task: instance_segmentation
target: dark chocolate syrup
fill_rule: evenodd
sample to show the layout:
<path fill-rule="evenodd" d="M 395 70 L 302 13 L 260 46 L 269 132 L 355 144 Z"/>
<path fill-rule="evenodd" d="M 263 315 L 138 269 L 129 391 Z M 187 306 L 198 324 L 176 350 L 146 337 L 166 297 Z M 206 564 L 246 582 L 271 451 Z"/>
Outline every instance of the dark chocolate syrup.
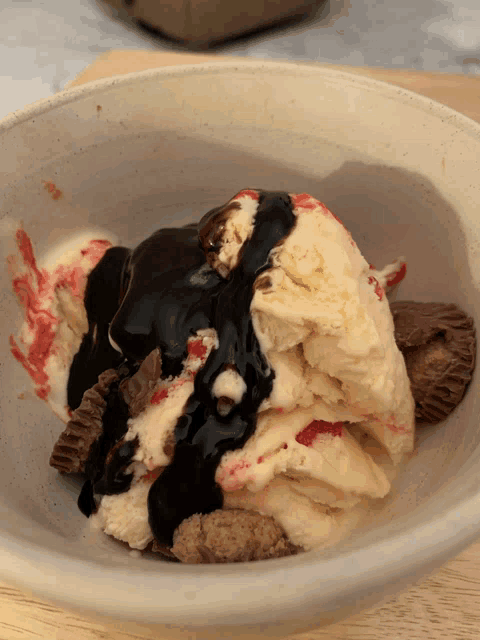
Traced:
<path fill-rule="evenodd" d="M 69 407 L 74 410 L 80 405 L 84 392 L 96 384 L 99 375 L 104 371 L 111 368 L 116 368 L 125 358 L 111 347 L 108 337 L 108 331 L 109 325 L 119 307 L 122 290 L 122 276 L 124 265 L 131 251 L 122 247 L 113 247 L 108 249 L 100 261 L 88 276 L 84 299 L 88 322 L 88 331 L 84 336 L 80 347 L 72 362 L 70 369 L 67 390 L 67 399 Z"/>
<path fill-rule="evenodd" d="M 187 354 L 187 338 L 198 330 L 210 326 L 211 298 L 223 285 L 222 280 L 214 270 L 207 271 L 202 279 L 194 277 L 205 262 L 205 256 L 198 244 L 198 234 L 196 228 L 164 229 L 156 232 L 137 247 L 132 253 L 127 263 L 126 271 L 129 284 L 123 301 L 110 326 L 110 335 L 128 359 L 141 362 L 155 347 L 160 347 L 162 355 L 162 371 L 165 376 L 178 375 L 182 369 L 182 362 Z"/>
<path fill-rule="evenodd" d="M 149 522 L 155 537 L 160 543 L 171 545 L 174 531 L 182 520 L 196 513 L 208 513 L 222 506 L 222 491 L 215 481 L 216 469 L 224 452 L 242 447 L 254 431 L 258 407 L 271 393 L 274 376 L 262 352 L 252 326 L 250 307 L 256 278 L 270 266 L 270 251 L 293 230 L 295 219 L 292 204 L 286 192 L 260 192 L 252 236 L 243 245 L 238 265 L 223 279 L 206 264 L 205 253 L 199 246 L 199 238 L 220 210 L 215 209 L 201 220 L 199 228 L 167 229 L 156 232 L 130 254 L 123 270 L 128 286 L 120 306 L 110 325 L 110 334 L 130 363 L 139 363 L 157 346 L 161 347 L 163 376 L 177 375 L 181 372 L 188 338 L 200 329 L 212 327 L 216 330 L 219 344 L 197 375 L 193 392 L 175 430 L 176 445 L 172 462 L 153 483 L 148 496 Z M 92 456 L 89 479 L 90 485 L 83 497 L 87 507 L 94 505 L 93 493 L 117 493 L 128 489 L 131 478 L 126 472 L 137 444 L 133 441 L 124 450 L 117 433 L 111 440 L 105 425 L 106 412 L 104 418 L 104 437 L 98 463 Z M 225 416 L 218 412 L 218 399 L 211 396 L 214 380 L 226 367 L 233 367 L 244 380 L 247 388 L 240 402 Z M 119 453 L 113 452 L 107 465 L 107 452 L 116 442 Z M 119 396 L 118 390 L 112 389 L 108 395 Z"/>

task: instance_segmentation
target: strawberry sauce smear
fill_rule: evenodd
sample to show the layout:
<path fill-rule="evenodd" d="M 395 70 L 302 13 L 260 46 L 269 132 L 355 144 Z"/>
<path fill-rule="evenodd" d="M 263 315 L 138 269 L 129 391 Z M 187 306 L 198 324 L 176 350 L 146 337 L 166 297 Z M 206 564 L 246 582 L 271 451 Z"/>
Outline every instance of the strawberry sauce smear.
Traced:
<path fill-rule="evenodd" d="M 23 265 L 18 267 L 15 256 L 8 256 L 7 263 L 12 269 L 12 286 L 18 300 L 24 311 L 29 337 L 28 344 L 21 338 L 23 350 L 12 334 L 9 339 L 11 352 L 14 358 L 23 366 L 36 386 L 35 392 L 37 396 L 44 400 L 48 398 L 51 388 L 47 371 L 47 363 L 54 350 L 55 337 L 61 318 L 55 315 L 50 309 L 55 296 L 55 290 L 60 288 L 68 289 L 73 296 L 83 299 L 88 269 L 79 263 L 86 258 L 92 269 L 110 246 L 110 242 L 102 240 L 92 240 L 82 251 L 78 263 L 67 266 L 61 265 L 51 272 L 38 267 L 30 238 L 23 229 L 17 229 L 15 236 L 16 243 Z"/>
<path fill-rule="evenodd" d="M 401 425 L 399 425 L 392 421 L 388 422 L 386 422 L 385 425 L 392 433 L 399 434 L 405 434 L 409 432 L 410 430 L 407 426 Z"/>
<path fill-rule="evenodd" d="M 343 433 L 343 422 L 337 422 L 333 423 L 320 420 L 315 420 L 310 423 L 301 431 L 296 435 L 295 439 L 298 443 L 308 447 L 313 446 L 313 443 L 317 437 L 322 434 L 329 434 L 335 437 L 342 437 Z"/>
<path fill-rule="evenodd" d="M 251 463 L 243 459 L 241 459 L 234 462 L 226 468 L 222 469 L 216 476 L 216 482 L 221 486 L 224 491 L 230 492 L 239 490 L 243 488 L 247 482 L 250 474 Z M 264 459 L 261 455 L 261 460 L 256 463 L 261 464 Z"/>
<path fill-rule="evenodd" d="M 105 253 L 112 245 L 110 241 L 103 239 L 97 239 L 95 240 L 91 240 L 87 246 L 80 251 L 81 255 L 88 258 L 92 264 L 92 268 L 98 263 Z"/>
<path fill-rule="evenodd" d="M 374 285 L 375 293 L 380 301 L 382 300 L 385 294 L 385 291 L 376 278 L 372 276 L 371 275 L 368 279 L 368 283 Z"/>
<path fill-rule="evenodd" d="M 200 359 L 204 359 L 207 353 L 207 347 L 203 343 L 202 339 L 193 340 L 188 342 L 187 347 L 188 354 L 192 356 Z"/>
<path fill-rule="evenodd" d="M 314 210 L 318 207 L 325 208 L 322 204 L 307 193 L 302 193 L 300 194 L 291 194 L 292 201 L 295 208 L 301 208 L 309 210 Z"/>
<path fill-rule="evenodd" d="M 336 222 L 340 224 L 347 234 L 351 245 L 356 248 L 356 244 L 348 230 L 341 219 L 335 215 L 332 211 L 329 210 L 327 206 L 310 195 L 306 193 L 299 194 L 290 194 L 293 205 L 296 210 L 297 208 L 312 211 L 318 208 L 322 211 L 324 215 L 335 220 Z"/>
<path fill-rule="evenodd" d="M 169 390 L 166 388 L 160 391 L 156 391 L 152 396 L 151 401 L 150 399 L 151 404 L 155 405 L 160 404 L 163 400 L 167 398 Z"/>
<path fill-rule="evenodd" d="M 55 334 L 51 326 L 46 325 L 43 328 L 39 322 L 38 329 L 34 336 L 34 340 L 28 351 L 27 356 L 21 351 L 14 337 L 11 335 L 9 340 L 12 354 L 15 358 L 25 369 L 32 379 L 36 386 L 35 392 L 37 396 L 46 401 L 51 389 L 48 376 L 45 371 L 46 363 L 50 353 L 53 342 L 53 338 Z"/>
<path fill-rule="evenodd" d="M 186 359 L 183 373 L 171 382 L 168 383 L 162 382 L 162 385 L 167 384 L 168 386 L 159 389 L 154 392 L 150 400 L 150 404 L 155 405 L 161 404 L 169 395 L 170 392 L 176 390 L 188 382 L 193 382 L 198 371 L 195 369 L 188 368 L 192 365 L 192 361 L 199 360 L 201 365 L 205 363 L 210 351 L 209 347 L 205 344 L 202 338 L 189 339 L 187 345 L 187 361 Z"/>
<path fill-rule="evenodd" d="M 380 417 L 376 415 L 370 414 L 364 414 L 363 417 L 366 420 L 377 423 L 389 429 L 392 433 L 399 434 L 405 434 L 411 432 L 411 428 L 407 425 L 403 424 L 404 425 L 395 423 L 395 418 L 393 414 L 388 417 Z"/>
<path fill-rule="evenodd" d="M 388 287 L 392 287 L 401 282 L 404 278 L 407 270 L 407 266 L 405 262 L 402 262 L 398 270 L 389 275 L 387 279 L 386 283 Z"/>
<path fill-rule="evenodd" d="M 147 472 L 143 475 L 141 477 L 142 480 L 148 483 L 152 483 L 158 478 L 162 471 L 162 467 L 156 467 L 151 470 L 147 470 Z"/>
<path fill-rule="evenodd" d="M 244 197 L 248 197 L 256 201 L 260 200 L 259 199 L 259 194 L 258 192 L 254 190 L 247 189 L 241 191 L 237 193 L 233 199 L 234 200 Z"/>
<path fill-rule="evenodd" d="M 53 200 L 57 200 L 62 197 L 63 194 L 61 190 L 57 188 L 55 184 L 51 181 L 44 181 L 44 184 L 43 182 L 45 188 L 51 196 Z"/>

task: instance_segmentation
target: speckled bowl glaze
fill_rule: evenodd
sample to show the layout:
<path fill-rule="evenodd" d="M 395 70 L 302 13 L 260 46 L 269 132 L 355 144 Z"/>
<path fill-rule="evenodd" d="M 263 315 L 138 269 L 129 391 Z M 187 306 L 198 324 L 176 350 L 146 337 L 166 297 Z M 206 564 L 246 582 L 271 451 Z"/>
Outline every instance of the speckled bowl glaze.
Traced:
<path fill-rule="evenodd" d="M 457 302 L 477 319 L 480 313 L 479 255 L 480 251 L 479 189 L 480 126 L 454 111 L 402 89 L 327 68 L 256 61 L 234 60 L 205 65 L 164 68 L 95 82 L 59 94 L 9 116 L 0 125 L 1 230 L 3 261 L 10 247 L 12 226 L 21 221 L 33 240 L 38 256 L 60 238 L 86 227 L 110 228 L 122 242 L 134 244 L 159 226 L 189 222 L 248 186 L 309 193 L 322 200 L 347 224 L 367 258 L 376 265 L 405 254 L 410 269 L 397 298 Z M 1 418 L 0 577 L 64 606 L 115 619 L 124 630 L 135 629 L 165 637 L 227 637 L 280 636 L 329 623 L 369 605 L 418 580 L 473 541 L 480 531 L 480 495 L 478 487 L 480 448 L 478 375 L 461 406 L 444 425 L 419 432 L 417 450 L 402 472 L 389 499 L 368 526 L 328 553 L 312 552 L 288 558 L 241 565 L 186 566 L 164 563 L 152 557 L 133 558 L 122 545 L 91 533 L 75 504 L 79 481 L 60 477 L 47 465 L 51 447 L 63 425 L 32 392 L 27 375 L 10 355 L 8 337 L 22 321 L 5 269 L 0 294 L 2 303 L 0 377 Z M 63 197 L 46 188 L 44 182 L 53 182 Z"/>

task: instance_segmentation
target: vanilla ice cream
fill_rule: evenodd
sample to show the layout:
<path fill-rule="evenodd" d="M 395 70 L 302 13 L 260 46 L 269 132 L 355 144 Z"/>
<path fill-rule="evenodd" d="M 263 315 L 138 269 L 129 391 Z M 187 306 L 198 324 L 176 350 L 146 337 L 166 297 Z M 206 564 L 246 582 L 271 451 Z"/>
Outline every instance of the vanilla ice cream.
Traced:
<path fill-rule="evenodd" d="M 86 311 L 78 312 L 83 339 L 67 341 L 68 356 L 56 354 L 64 333 L 55 333 L 51 358 L 72 363 L 68 385 L 61 381 L 74 422 L 82 418 L 82 395 L 94 384 L 79 371 L 110 369 L 114 372 L 97 405 L 97 414 L 103 417 L 103 434 L 83 451 L 87 480 L 78 504 L 108 533 L 140 550 L 154 541 L 171 548 L 175 529 L 194 514 L 239 507 L 271 517 L 283 528 L 292 544 L 307 550 L 328 545 L 355 525 L 368 499 L 385 497 L 402 457 L 414 448 L 414 404 L 403 356 L 395 344 L 394 326 L 386 293 L 406 275 L 403 258 L 378 271 L 365 260 L 348 231 L 326 206 L 307 194 L 243 190 L 222 207 L 210 211 L 196 226 L 158 231 L 132 251 L 124 249 L 115 262 L 112 248 L 82 267 Z M 118 298 L 103 310 L 97 293 L 108 279 Z M 72 316 L 54 304 L 59 324 Z M 44 388 L 55 386 L 47 368 Z M 27 322 L 22 333 L 26 346 L 30 329 Z M 32 266 L 30 278 L 38 279 Z"/>

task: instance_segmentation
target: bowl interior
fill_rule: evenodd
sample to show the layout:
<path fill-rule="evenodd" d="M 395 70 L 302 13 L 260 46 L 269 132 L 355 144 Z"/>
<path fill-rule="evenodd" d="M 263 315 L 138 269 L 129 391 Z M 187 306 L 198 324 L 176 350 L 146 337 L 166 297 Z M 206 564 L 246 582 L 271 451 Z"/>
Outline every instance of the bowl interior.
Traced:
<path fill-rule="evenodd" d="M 323 201 L 345 222 L 368 260 L 379 266 L 403 254 L 408 260 L 408 274 L 397 294 L 397 299 L 456 302 L 478 319 L 480 304 L 478 269 L 474 269 L 480 244 L 480 230 L 473 211 L 479 195 L 476 176 L 479 135 L 473 123 L 402 90 L 331 71 L 283 65 L 245 65 L 238 70 L 231 63 L 204 68 L 144 73 L 125 81 L 113 81 L 75 91 L 19 118 L 15 126 L 5 125 L 1 155 L 3 201 L 1 211 L 2 261 L 11 249 L 11 227 L 20 220 L 32 239 L 38 258 L 53 243 L 86 227 L 111 230 L 121 243 L 132 246 L 158 227 L 188 223 L 247 187 L 310 193 Z M 85 567 L 126 568 L 137 575 L 177 570 L 150 556 L 133 558 L 122 545 L 91 532 L 75 504 L 81 480 L 61 477 L 47 465 L 50 451 L 63 425 L 32 392 L 28 376 L 9 354 L 8 336 L 20 326 L 21 319 L 6 270 L 2 274 L 0 293 L 3 314 L 0 347 L 0 394 L 2 419 L 0 480 L 4 488 L 0 501 L 0 531 L 30 548 L 35 547 L 59 557 L 83 560 Z M 275 566 L 303 566 L 332 561 L 429 522 L 478 492 L 474 468 L 479 459 L 478 375 L 465 400 L 451 418 L 437 428 L 426 428 L 418 433 L 418 447 L 375 517 L 347 542 L 326 553 L 312 553 L 302 558 L 274 561 Z M 43 183 L 52 180 L 63 194 L 54 201 Z M 183 574 L 185 580 L 195 580 L 197 567 Z"/>

